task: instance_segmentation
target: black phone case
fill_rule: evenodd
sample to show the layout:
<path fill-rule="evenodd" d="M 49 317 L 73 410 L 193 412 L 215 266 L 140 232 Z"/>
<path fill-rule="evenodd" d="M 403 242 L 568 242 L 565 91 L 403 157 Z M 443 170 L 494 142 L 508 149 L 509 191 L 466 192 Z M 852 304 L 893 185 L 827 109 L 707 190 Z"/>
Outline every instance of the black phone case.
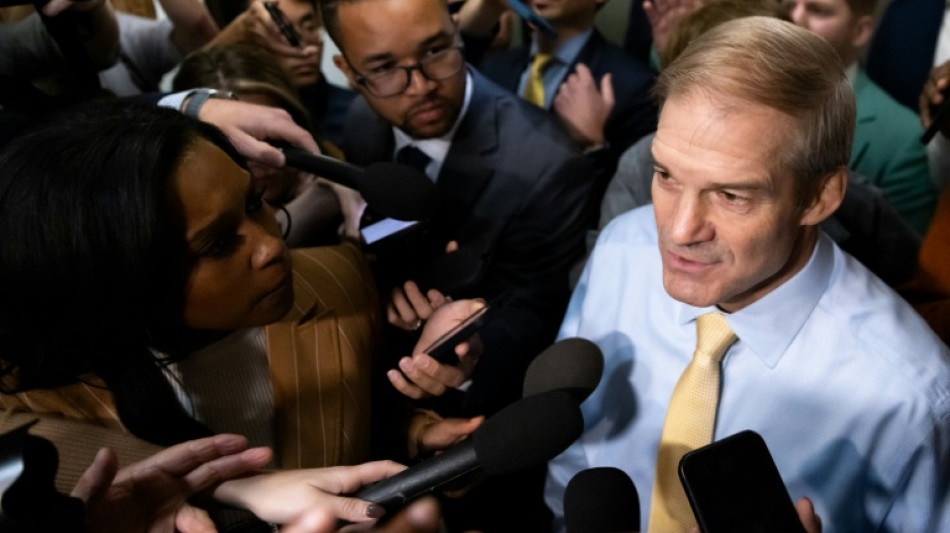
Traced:
<path fill-rule="evenodd" d="M 495 309 L 495 305 L 487 304 L 465 319 L 452 329 L 441 336 L 423 351 L 441 363 L 446 364 L 458 364 L 458 358 L 454 351 L 456 346 L 470 337 L 488 323 Z"/>
<path fill-rule="evenodd" d="M 516 297 L 513 292 L 504 292 L 491 300 L 483 307 L 469 316 L 449 331 L 441 336 L 423 351 L 438 361 L 445 364 L 454 364 L 458 362 L 454 349 L 458 344 L 466 340 L 483 327 L 503 308 Z"/>
<path fill-rule="evenodd" d="M 702 533 L 805 533 L 788 491 L 763 438 L 754 431 L 746 430 L 684 454 L 679 464 L 678 474 Z"/>

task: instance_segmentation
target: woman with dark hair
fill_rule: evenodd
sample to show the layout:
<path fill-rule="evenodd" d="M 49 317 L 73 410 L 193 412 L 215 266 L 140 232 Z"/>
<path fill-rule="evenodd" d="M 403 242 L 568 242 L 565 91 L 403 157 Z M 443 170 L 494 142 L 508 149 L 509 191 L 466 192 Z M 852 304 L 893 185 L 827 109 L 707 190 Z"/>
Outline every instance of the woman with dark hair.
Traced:
<path fill-rule="evenodd" d="M 377 347 L 381 312 L 370 272 L 360 252 L 351 244 L 289 252 L 274 219 L 228 140 L 214 127 L 165 109 L 104 101 L 58 115 L 5 147 L 0 159 L 0 311 L 0 400 L 6 413 L 22 409 L 43 415 L 61 415 L 132 434 L 145 441 L 166 446 L 219 433 L 246 435 L 250 445 L 275 447 L 274 468 L 291 469 L 355 464 L 369 459 L 369 369 Z M 271 522 L 288 521 L 311 505 L 330 505 L 343 516 L 342 506 L 317 488 L 324 469 L 276 473 L 279 482 L 238 480 L 215 493 Z M 347 507 L 366 514 L 367 502 Z"/>
<path fill-rule="evenodd" d="M 210 88 L 229 92 L 235 99 L 285 110 L 297 124 L 313 133 L 323 154 L 340 159 L 344 156 L 339 148 L 319 135 L 312 126 L 308 112 L 300 101 L 297 89 L 284 69 L 266 52 L 241 44 L 205 47 L 189 55 L 179 66 L 171 87 L 176 92 L 199 88 Z M 262 187 L 264 200 L 279 208 L 276 216 L 285 233 L 285 239 L 291 247 L 335 243 L 339 241 L 338 227 L 342 221 L 341 206 L 359 205 L 351 209 L 361 210 L 364 203 L 357 192 L 315 177 L 311 174 L 287 167 L 279 168 L 251 162 L 248 166 L 252 176 Z M 354 228 L 349 228 L 351 237 L 356 237 Z"/>

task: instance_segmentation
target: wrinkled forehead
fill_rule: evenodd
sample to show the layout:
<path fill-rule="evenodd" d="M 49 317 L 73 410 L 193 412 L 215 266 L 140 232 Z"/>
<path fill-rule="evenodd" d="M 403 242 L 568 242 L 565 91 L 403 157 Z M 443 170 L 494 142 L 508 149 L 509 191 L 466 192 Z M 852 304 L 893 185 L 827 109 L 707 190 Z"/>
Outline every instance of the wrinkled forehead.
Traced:
<path fill-rule="evenodd" d="M 658 163 L 671 166 L 684 165 L 696 165 L 707 170 L 714 167 L 726 175 L 731 171 L 764 176 L 786 175 L 784 155 L 798 134 L 798 120 L 774 108 L 732 96 L 702 90 L 681 94 L 675 94 L 668 98 L 661 111 L 657 131 L 651 151 Z"/>

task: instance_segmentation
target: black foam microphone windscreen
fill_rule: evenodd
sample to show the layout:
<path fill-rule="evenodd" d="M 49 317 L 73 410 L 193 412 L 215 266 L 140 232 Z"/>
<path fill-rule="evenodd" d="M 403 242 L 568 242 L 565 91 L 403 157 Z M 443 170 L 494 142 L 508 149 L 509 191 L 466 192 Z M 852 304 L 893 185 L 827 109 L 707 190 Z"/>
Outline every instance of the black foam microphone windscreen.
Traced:
<path fill-rule="evenodd" d="M 531 362 L 526 372 L 523 387 L 523 397 L 545 391 L 562 389 L 574 395 L 579 404 L 597 387 L 603 372 L 603 355 L 598 346 L 590 340 L 577 337 L 561 339 L 542 352 Z"/>
<path fill-rule="evenodd" d="M 640 507 L 637 490 L 627 474 L 615 467 L 595 467 L 578 472 L 567 484 L 564 495 L 564 516 L 567 533 L 630 533 L 640 531 Z"/>
<path fill-rule="evenodd" d="M 391 162 L 383 162 L 375 163 L 364 168 L 329 157 L 312 153 L 297 147 L 282 147 L 286 162 L 286 166 L 305 171 L 360 192 L 367 204 L 382 216 L 404 221 L 424 220 L 430 216 L 434 209 L 436 195 L 435 184 L 422 173 L 413 167 Z"/>
<path fill-rule="evenodd" d="M 354 497 L 379 504 L 389 511 L 393 511 L 412 499 L 477 470 L 493 476 L 520 471 L 546 462 L 559 454 L 580 436 L 583 428 L 583 420 L 576 400 L 564 391 L 549 391 L 518 400 L 499 411 L 488 419 L 466 440 L 433 457 L 419 463 L 391 477 L 381 480 L 358 491 Z"/>

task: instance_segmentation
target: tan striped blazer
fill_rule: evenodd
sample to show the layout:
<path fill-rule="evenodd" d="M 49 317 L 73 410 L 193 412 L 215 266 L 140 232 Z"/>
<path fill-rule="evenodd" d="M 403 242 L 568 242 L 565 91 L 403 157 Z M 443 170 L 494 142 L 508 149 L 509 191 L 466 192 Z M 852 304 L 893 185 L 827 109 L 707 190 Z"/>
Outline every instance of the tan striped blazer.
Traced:
<path fill-rule="evenodd" d="M 371 369 L 379 352 L 383 318 L 373 276 L 361 252 L 351 244 L 292 250 L 295 305 L 283 320 L 265 327 L 273 388 L 276 453 L 282 468 L 306 468 L 360 463 L 370 459 L 370 414 Z M 94 386 L 98 378 L 91 376 L 88 384 L 77 384 L 56 389 L 0 396 L 5 415 L 0 421 L 0 431 L 6 431 L 31 417 L 23 412 L 47 415 L 30 432 L 47 437 L 57 445 L 62 459 L 56 487 L 67 493 L 100 446 L 114 442 L 125 464 L 153 453 L 160 448 L 131 437 L 118 419 L 110 391 Z M 56 414 L 75 420 L 58 424 Z"/>

